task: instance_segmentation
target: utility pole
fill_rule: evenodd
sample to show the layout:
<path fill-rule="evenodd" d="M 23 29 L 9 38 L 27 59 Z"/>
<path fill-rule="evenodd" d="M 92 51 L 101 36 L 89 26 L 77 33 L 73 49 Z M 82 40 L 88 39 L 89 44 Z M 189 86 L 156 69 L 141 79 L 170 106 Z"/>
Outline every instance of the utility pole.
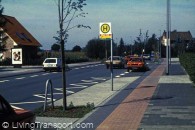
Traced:
<path fill-rule="evenodd" d="M 169 60 L 170 62 L 169 58 L 170 54 L 169 55 L 170 49 L 170 0 L 167 0 L 167 33 L 166 34 L 167 42 L 166 46 L 167 44 L 166 49 L 166 74 L 169 75 Z"/>

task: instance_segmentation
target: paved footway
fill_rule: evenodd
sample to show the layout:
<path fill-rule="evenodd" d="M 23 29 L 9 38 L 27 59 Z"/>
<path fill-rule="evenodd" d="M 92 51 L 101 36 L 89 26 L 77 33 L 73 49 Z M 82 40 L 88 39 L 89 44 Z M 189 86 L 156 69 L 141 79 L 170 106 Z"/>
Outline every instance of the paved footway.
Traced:
<path fill-rule="evenodd" d="M 163 62 L 158 68 L 153 71 L 150 75 L 146 77 L 130 95 L 126 97 L 126 99 L 122 101 L 122 103 L 105 119 L 97 128 L 97 130 L 105 129 L 112 130 L 120 130 L 118 129 L 125 130 L 137 130 L 145 111 L 146 110 L 150 100 L 157 86 L 161 75 L 163 75 L 165 68 L 165 66 Z"/>

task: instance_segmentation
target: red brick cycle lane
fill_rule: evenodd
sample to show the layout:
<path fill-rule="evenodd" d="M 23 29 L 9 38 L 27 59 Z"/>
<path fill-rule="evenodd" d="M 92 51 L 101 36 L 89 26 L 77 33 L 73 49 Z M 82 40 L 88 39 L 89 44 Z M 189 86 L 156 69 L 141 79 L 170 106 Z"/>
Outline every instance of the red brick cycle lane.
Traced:
<path fill-rule="evenodd" d="M 158 68 L 157 68 L 139 84 L 133 92 L 127 96 L 115 110 L 97 127 L 97 130 L 106 130 L 104 129 L 111 130 L 134 130 L 138 129 L 139 125 L 144 114 L 148 106 L 150 99 L 152 96 L 157 86 L 161 75 L 163 75 L 163 74 L 165 70 L 165 66 L 163 62 Z"/>

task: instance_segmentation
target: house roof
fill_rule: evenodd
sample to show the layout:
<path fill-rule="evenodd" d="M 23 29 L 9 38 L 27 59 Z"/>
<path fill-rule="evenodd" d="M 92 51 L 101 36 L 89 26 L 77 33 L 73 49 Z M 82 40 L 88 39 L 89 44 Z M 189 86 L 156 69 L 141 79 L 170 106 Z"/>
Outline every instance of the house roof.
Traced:
<path fill-rule="evenodd" d="M 193 38 L 190 31 L 184 32 L 178 32 L 175 30 L 171 32 L 170 36 L 171 40 L 176 40 L 180 39 L 185 41 L 189 41 L 193 40 Z M 167 37 L 166 36 L 166 33 L 164 30 L 163 36 Z"/>
<path fill-rule="evenodd" d="M 3 15 L 5 16 L 3 16 L 6 21 L 6 22 L 5 26 L 2 27 L 5 31 L 18 45 L 33 46 L 41 47 L 42 45 L 27 31 L 22 24 L 20 24 L 18 20 L 14 17 Z"/>

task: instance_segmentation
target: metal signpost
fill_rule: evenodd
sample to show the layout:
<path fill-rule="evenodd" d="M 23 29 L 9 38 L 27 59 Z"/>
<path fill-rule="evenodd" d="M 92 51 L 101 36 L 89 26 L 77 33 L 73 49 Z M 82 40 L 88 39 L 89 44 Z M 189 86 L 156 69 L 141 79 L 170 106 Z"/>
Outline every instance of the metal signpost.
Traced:
<path fill-rule="evenodd" d="M 99 25 L 100 31 L 100 33 L 99 38 L 103 40 L 110 40 L 111 42 L 111 54 L 110 63 L 111 77 L 111 87 L 113 92 L 113 50 L 112 39 L 111 24 L 110 22 L 103 22 L 99 24 L 100 26 Z"/>

